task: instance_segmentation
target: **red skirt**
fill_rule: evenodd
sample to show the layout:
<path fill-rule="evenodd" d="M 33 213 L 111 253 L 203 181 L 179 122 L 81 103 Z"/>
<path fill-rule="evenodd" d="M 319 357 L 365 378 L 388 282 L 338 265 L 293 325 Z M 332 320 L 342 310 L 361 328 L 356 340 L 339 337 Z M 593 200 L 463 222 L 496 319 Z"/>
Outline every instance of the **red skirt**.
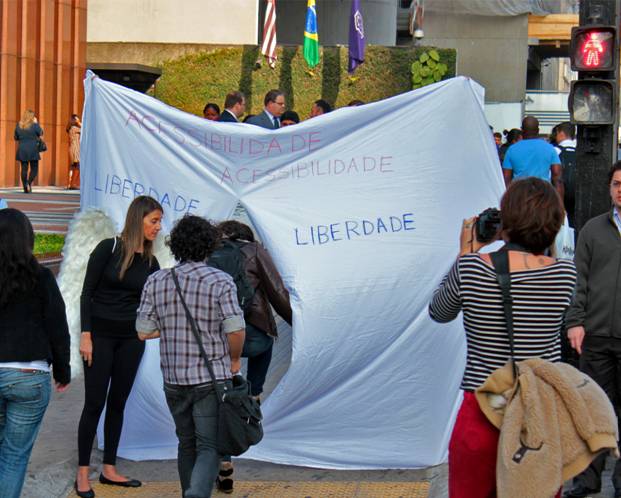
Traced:
<path fill-rule="evenodd" d="M 496 498 L 496 466 L 499 431 L 489 421 L 480 409 L 473 392 L 465 392 L 463 401 L 458 414 L 449 445 L 449 498 Z M 560 498 L 560 489 L 556 496 Z"/>

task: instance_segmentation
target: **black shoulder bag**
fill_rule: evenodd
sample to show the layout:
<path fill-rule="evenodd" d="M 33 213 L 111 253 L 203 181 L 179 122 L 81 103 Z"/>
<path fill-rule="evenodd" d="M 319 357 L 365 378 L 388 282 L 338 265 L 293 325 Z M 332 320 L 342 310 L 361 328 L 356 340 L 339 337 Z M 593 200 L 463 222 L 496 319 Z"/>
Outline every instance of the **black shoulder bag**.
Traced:
<path fill-rule="evenodd" d="M 250 384 L 241 376 L 235 376 L 233 380 L 233 387 L 229 388 L 218 383 L 214 373 L 213 368 L 204 348 L 196 322 L 191 314 L 183 296 L 175 270 L 172 267 L 171 272 L 177 292 L 185 311 L 187 319 L 191 326 L 193 334 L 198 344 L 201 355 L 207 366 L 218 401 L 218 422 L 217 449 L 220 454 L 225 455 L 237 456 L 247 451 L 249 447 L 258 443 L 263 438 L 262 417 L 259 402 L 250 395 Z"/>
<path fill-rule="evenodd" d="M 503 307 L 506 321 L 506 325 L 510 348 L 510 360 L 515 381 L 517 382 L 519 371 L 514 356 L 514 338 L 512 309 L 511 282 L 509 268 L 509 259 L 508 250 L 513 249 L 522 250 L 522 248 L 504 246 L 500 251 L 489 254 L 496 273 L 496 278 L 499 284 L 502 294 Z"/>

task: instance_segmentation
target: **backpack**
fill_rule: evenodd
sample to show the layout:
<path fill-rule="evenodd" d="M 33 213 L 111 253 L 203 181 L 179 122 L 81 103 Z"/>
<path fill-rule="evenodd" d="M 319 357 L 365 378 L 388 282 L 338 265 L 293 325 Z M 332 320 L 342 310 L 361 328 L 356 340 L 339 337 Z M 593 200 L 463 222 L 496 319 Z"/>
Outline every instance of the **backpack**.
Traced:
<path fill-rule="evenodd" d="M 561 151 L 559 155 L 563 169 L 562 177 L 565 189 L 565 193 L 564 198 L 566 206 L 575 204 L 575 190 L 576 186 L 575 182 L 576 166 L 576 152 L 575 147 L 556 145 Z"/>
<path fill-rule="evenodd" d="M 221 246 L 212 253 L 207 262 L 208 266 L 218 269 L 228 274 L 232 277 L 237 288 L 237 295 L 239 304 L 245 315 L 249 310 L 255 293 L 255 289 L 248 281 L 245 270 L 245 257 L 240 247 L 240 243 L 229 240 L 223 240 Z"/>

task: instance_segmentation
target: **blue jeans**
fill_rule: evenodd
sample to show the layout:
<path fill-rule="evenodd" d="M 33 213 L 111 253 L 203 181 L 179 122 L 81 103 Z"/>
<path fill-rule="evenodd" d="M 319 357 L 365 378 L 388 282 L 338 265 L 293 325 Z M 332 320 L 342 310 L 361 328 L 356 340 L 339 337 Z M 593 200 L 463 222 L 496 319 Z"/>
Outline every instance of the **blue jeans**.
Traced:
<path fill-rule="evenodd" d="M 46 409 L 49 403 L 51 390 L 50 374 L 42 371 L 26 372 L 16 369 L 0 368 L 0 498 L 19 498 L 24 480 L 30 455 Z"/>
<path fill-rule="evenodd" d="M 246 333 L 242 356 L 248 358 L 247 379 L 250 383 L 251 387 L 251 394 L 256 397 L 263 392 L 263 388 L 268 370 L 271 362 L 273 345 L 274 339 L 264 332 L 248 323 L 246 323 Z"/>
<path fill-rule="evenodd" d="M 175 423 L 177 437 L 179 441 L 178 448 L 178 470 L 184 498 L 211 498 L 214 483 L 219 470 L 220 456 L 217 449 L 218 411 L 218 401 L 211 384 L 193 385 L 188 386 L 165 384 L 164 389 L 168 406 Z"/>

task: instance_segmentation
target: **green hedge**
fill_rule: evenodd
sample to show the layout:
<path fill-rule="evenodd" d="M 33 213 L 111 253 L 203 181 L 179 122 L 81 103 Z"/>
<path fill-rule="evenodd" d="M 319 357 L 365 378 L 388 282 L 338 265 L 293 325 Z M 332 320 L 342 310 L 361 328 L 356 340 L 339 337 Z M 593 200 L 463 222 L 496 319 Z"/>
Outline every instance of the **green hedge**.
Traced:
<path fill-rule="evenodd" d="M 45 254 L 60 253 L 63 248 L 65 240 L 65 235 L 61 234 L 55 234 L 35 233 L 35 241 L 34 252 L 35 256 L 40 256 Z"/>
<path fill-rule="evenodd" d="M 219 48 L 164 62 L 160 66 L 164 72 L 156 85 L 155 96 L 170 105 L 201 116 L 205 102 L 214 102 L 222 107 L 225 95 L 231 90 L 241 90 L 248 98 L 247 112 L 255 114 L 262 110 L 264 93 L 273 88 L 280 88 L 285 92 L 287 99 L 287 108 L 297 111 L 302 119 L 308 116 L 313 101 L 322 98 L 338 108 L 355 99 L 371 102 L 412 90 L 411 64 L 430 47 L 387 47 L 373 46 L 367 47 L 366 62 L 358 67 L 352 79 L 347 72 L 348 47 L 321 47 L 322 56 L 320 64 L 310 73 L 303 58 L 302 47 L 296 46 L 278 47 L 278 61 L 275 69 L 271 69 L 264 61 L 260 69 L 253 68 L 259 52 L 257 45 Z M 438 49 L 442 62 L 448 66 L 445 78 L 453 77 L 455 73 L 455 49 Z"/>

